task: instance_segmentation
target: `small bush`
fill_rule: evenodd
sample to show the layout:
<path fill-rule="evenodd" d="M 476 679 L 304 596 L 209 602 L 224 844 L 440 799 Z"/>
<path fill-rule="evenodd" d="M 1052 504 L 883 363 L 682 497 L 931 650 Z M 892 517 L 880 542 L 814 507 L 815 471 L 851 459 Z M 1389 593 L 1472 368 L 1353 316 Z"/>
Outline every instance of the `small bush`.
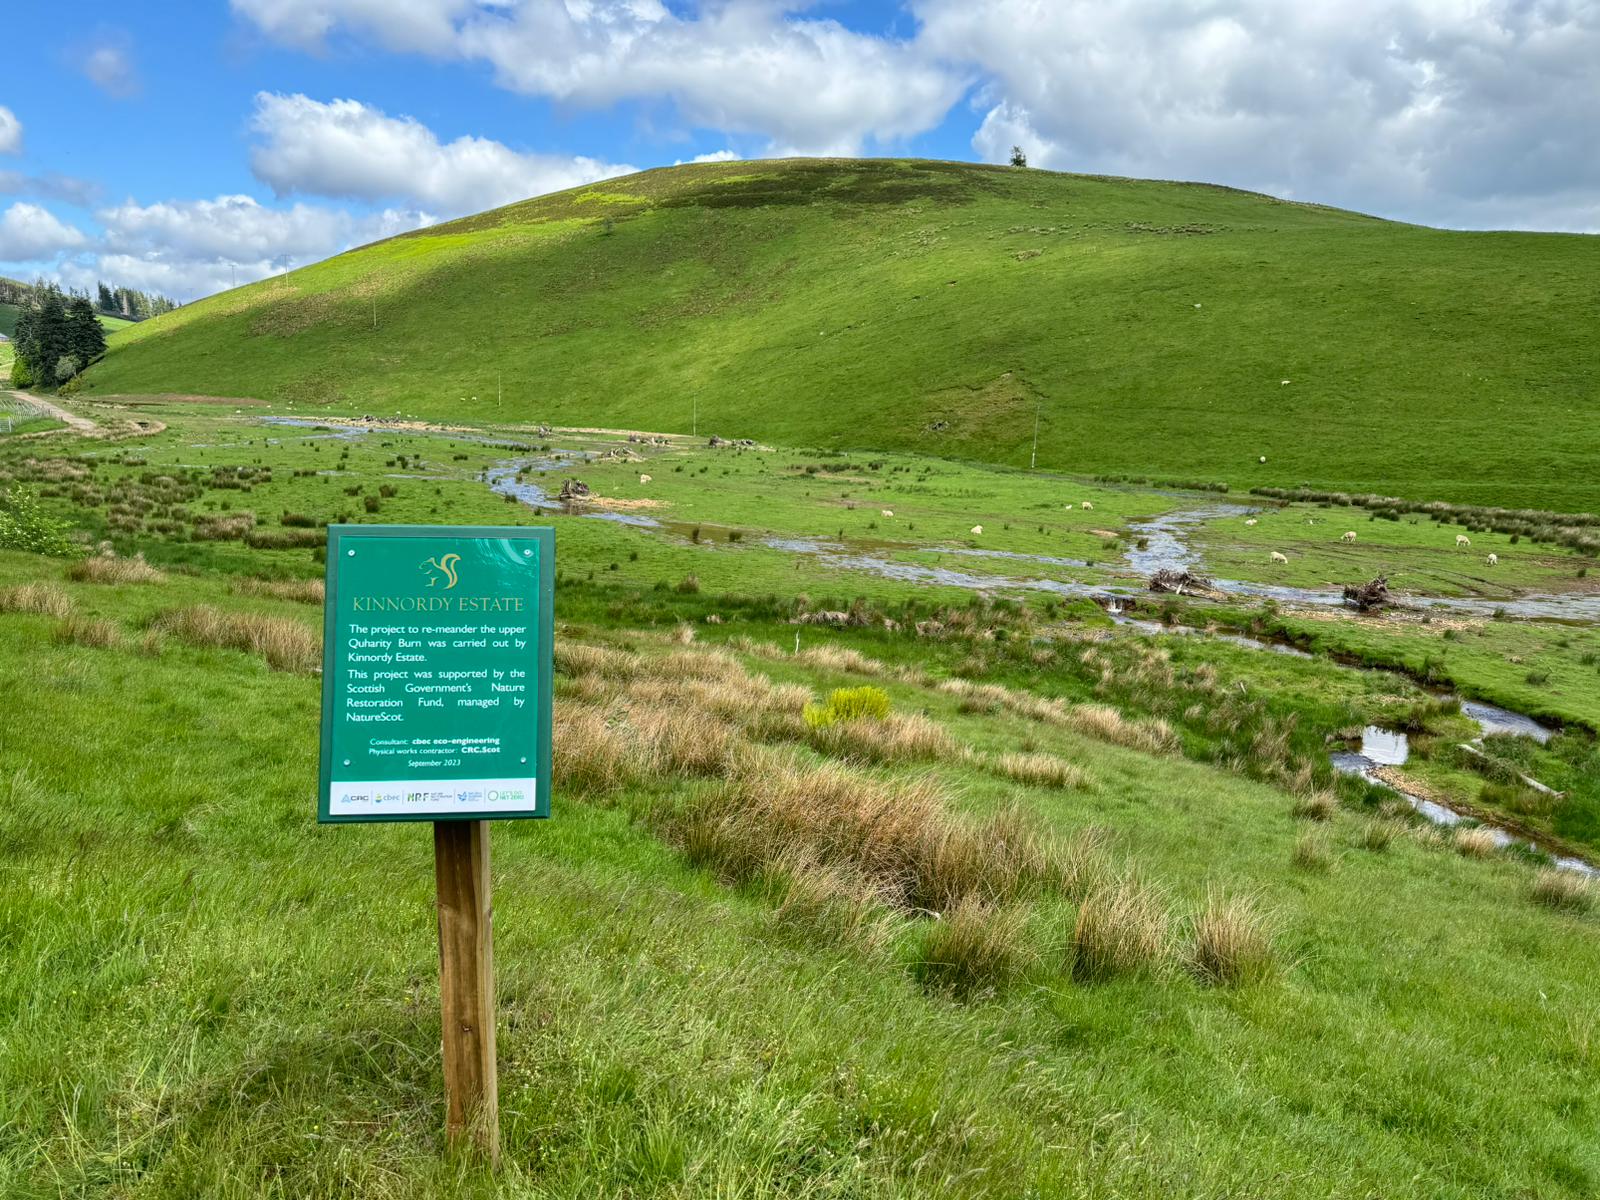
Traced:
<path fill-rule="evenodd" d="M 0 548 L 60 557 L 69 556 L 77 552 L 77 548 L 69 537 L 66 523 L 44 512 L 33 493 L 20 487 L 0 489 Z"/>
<path fill-rule="evenodd" d="M 1271 976 L 1276 968 L 1270 921 L 1260 913 L 1255 902 L 1248 896 L 1228 897 L 1213 891 L 1195 922 L 1188 957 L 1189 969 L 1201 981 L 1215 985 L 1232 986 L 1259 982 Z"/>
<path fill-rule="evenodd" d="M 1100 981 L 1121 975 L 1162 971 L 1171 954 L 1171 924 L 1164 898 L 1132 878 L 1126 878 L 1087 897 L 1079 909 L 1071 937 L 1071 974 L 1082 981 Z"/>
<path fill-rule="evenodd" d="M 1531 898 L 1536 902 L 1550 907 L 1579 913 L 1586 913 L 1594 906 L 1595 894 L 1593 885 L 1585 878 L 1574 871 L 1555 868 L 1546 868 L 1537 873 L 1530 890 Z"/>
<path fill-rule="evenodd" d="M 834 689 L 824 704 L 806 706 L 803 714 L 806 724 L 813 729 L 823 729 L 841 722 L 865 719 L 881 720 L 889 716 L 891 705 L 890 696 L 878 687 L 864 686 L 855 688 Z"/>
<path fill-rule="evenodd" d="M 915 972 L 926 985 L 966 997 L 995 990 L 1024 973 L 1031 957 L 1026 937 L 1027 910 L 1017 906 L 999 907 L 970 894 L 932 923 L 923 940 Z"/>

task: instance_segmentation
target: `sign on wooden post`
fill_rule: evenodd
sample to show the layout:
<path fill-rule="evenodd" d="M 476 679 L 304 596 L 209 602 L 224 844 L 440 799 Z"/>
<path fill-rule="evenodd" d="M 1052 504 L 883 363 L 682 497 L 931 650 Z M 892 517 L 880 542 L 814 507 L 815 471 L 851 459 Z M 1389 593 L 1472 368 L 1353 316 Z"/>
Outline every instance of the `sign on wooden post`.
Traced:
<path fill-rule="evenodd" d="M 325 822 L 434 821 L 447 1131 L 453 1142 L 475 1144 L 493 1160 L 499 1151 L 488 819 L 549 816 L 550 793 L 554 534 L 548 527 L 329 526 L 326 585 L 319 820 Z"/>

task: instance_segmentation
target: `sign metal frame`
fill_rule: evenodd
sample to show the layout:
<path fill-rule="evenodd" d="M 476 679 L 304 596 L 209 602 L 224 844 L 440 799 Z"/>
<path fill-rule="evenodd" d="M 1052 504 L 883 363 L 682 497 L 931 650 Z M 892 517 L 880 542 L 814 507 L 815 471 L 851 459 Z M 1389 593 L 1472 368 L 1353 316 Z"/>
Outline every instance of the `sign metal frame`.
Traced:
<path fill-rule="evenodd" d="M 327 824 L 520 819 L 547 819 L 550 815 L 550 776 L 552 748 L 555 529 L 531 526 L 383 525 L 329 525 L 325 585 L 318 822 Z M 382 814 L 335 814 L 329 810 L 333 779 L 333 737 L 337 675 L 333 660 L 342 649 L 339 609 L 339 573 L 346 551 L 365 541 L 387 538 L 482 540 L 510 540 L 532 550 L 537 568 L 537 591 L 528 625 L 535 642 L 537 674 L 529 718 L 534 725 L 534 801 L 532 809 L 509 811 L 426 812 Z"/>

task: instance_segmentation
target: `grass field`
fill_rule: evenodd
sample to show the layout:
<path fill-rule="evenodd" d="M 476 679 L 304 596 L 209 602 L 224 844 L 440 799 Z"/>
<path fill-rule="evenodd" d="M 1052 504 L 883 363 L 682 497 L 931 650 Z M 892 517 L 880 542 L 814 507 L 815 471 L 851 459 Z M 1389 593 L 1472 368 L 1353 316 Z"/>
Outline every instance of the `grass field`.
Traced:
<path fill-rule="evenodd" d="M 549 196 L 360 249 L 303 270 L 219 295 L 121 333 L 86 382 L 98 395 L 168 393 L 245 397 L 308 409 L 483 421 L 525 420 L 757 438 L 784 445 L 913 452 L 1026 466 L 1037 420 L 1039 465 L 1052 470 L 1283 486 L 1310 484 L 1431 499 L 1572 511 L 1594 508 L 1591 467 L 1600 451 L 1600 349 L 1590 333 L 1600 242 L 1581 236 L 1444 232 L 1204 185 L 1144 182 L 948 163 L 810 160 L 680 166 Z"/>
<path fill-rule="evenodd" d="M 876 657 L 797 657 L 761 646 L 784 627 L 737 617 L 715 631 L 733 660 L 672 638 L 676 599 L 636 629 L 608 614 L 626 590 L 574 584 L 562 604 L 564 654 L 557 819 L 495 830 L 505 1168 L 496 1180 L 441 1155 L 437 1005 L 427 837 L 412 827 L 320 828 L 312 822 L 317 680 L 243 654 L 146 634 L 170 608 L 206 604 L 315 629 L 314 607 L 235 593 L 224 578 L 179 576 L 125 585 L 62 582 L 59 565 L 0 554 L 0 584 L 54 582 L 71 615 L 0 614 L 0 685 L 28 706 L 0 740 L 6 846 L 0 981 L 0 1188 L 9 1196 L 803 1195 L 910 1196 L 1587 1196 L 1600 1182 L 1592 1129 L 1600 1016 L 1590 984 L 1600 964 L 1595 920 L 1532 903 L 1530 866 L 1457 854 L 1435 836 L 1357 807 L 1306 821 L 1284 790 L 1215 767 L 967 703 L 933 685 L 944 671 L 885 673 L 924 659 L 881 640 Z M 830 876 L 714 855 L 681 832 L 743 754 L 785 753 L 748 727 L 689 777 L 633 773 L 582 732 L 621 688 L 641 729 L 646 695 L 709 732 L 721 694 L 694 681 L 752 677 L 821 694 L 842 683 L 881 683 L 899 714 L 923 713 L 954 740 L 921 759 L 866 767 L 846 749 L 799 751 L 794 771 L 827 772 L 832 788 L 923 787 L 965 829 L 1015 805 L 1049 841 L 1105 829 L 1065 884 L 1028 887 L 964 920 L 982 944 L 961 950 L 931 917 L 817 888 Z M 1209 896 L 1251 897 L 1268 945 L 1247 982 L 1209 984 L 1193 957 Z M 1085 910 L 1101 911 L 1133 868 L 1141 927 L 1117 966 L 1095 967 Z M 994 768 L 1005 752 L 1069 764 L 1064 783 L 1017 784 Z M 1316 663 L 1277 663 L 1313 688 Z"/>
<path fill-rule="evenodd" d="M 85 561 L 0 552 L 0 789 L 0 1196 L 977 1197 L 1586 1197 L 1600 1187 L 1595 1101 L 1600 1077 L 1600 898 L 1525 851 L 1498 852 L 1424 823 L 1392 794 L 1332 773 L 1326 753 L 1368 722 L 1413 731 L 1413 778 L 1584 851 L 1600 847 L 1600 635 L 1592 624 L 1403 615 L 1362 619 L 1290 605 L 1139 597 L 1144 616 L 1290 638 L 1319 652 L 1297 658 L 1214 638 L 1119 629 L 1086 594 L 1143 582 L 1128 562 L 1152 517 L 1243 499 L 899 453 L 726 447 L 504 425 L 441 431 L 268 423 L 284 406 L 154 402 L 132 408 L 67 401 L 107 430 L 134 414 L 165 426 L 146 438 L 0 440 L 0 484 L 30 488 L 94 551 Z M 552 523 L 559 554 L 555 820 L 496 827 L 496 951 L 505 1165 L 497 1177 L 444 1154 L 430 846 L 422 829 L 314 824 L 322 522 Z M 1511 600 L 1526 589 L 1582 598 L 1591 584 L 1573 550 L 1474 532 L 1473 558 L 1498 547 L 1501 573 L 1468 569 L 1453 552 L 1454 526 L 1262 501 L 1257 525 L 1217 515 L 1189 534 L 1207 569 L 1271 583 L 1267 548 L 1285 546 L 1296 583 L 1390 569 L 1445 595 Z M 1546 747 L 1490 741 L 1485 767 L 1450 750 L 1473 729 L 1436 691 L 1441 682 L 1572 725 Z M 882 688 L 891 715 L 812 727 L 799 707 L 846 685 Z M 489 489 L 486 473 L 551 492 L 577 477 L 593 489 L 589 503 L 541 513 Z M 1539 810 L 1505 781 L 1515 769 L 1568 792 Z M 861 843 L 841 830 L 900 829 Z M 795 621 L 837 610 L 845 625 Z"/>

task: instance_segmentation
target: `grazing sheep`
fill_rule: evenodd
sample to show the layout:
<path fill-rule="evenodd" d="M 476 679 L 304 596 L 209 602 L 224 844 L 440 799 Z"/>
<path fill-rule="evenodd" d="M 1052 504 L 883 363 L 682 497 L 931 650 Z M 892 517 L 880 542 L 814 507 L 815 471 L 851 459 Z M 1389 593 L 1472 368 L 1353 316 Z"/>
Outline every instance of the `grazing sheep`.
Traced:
<path fill-rule="evenodd" d="M 1471 543 L 1470 539 L 1465 535 L 1457 535 L 1455 541 L 1457 548 L 1470 547 Z"/>
<path fill-rule="evenodd" d="M 1081 509 L 1086 510 L 1091 510 L 1095 507 L 1092 502 L 1086 500 L 1081 503 Z"/>
<path fill-rule="evenodd" d="M 1245 525 L 1249 527 L 1257 526 L 1258 522 L 1256 518 L 1252 517 L 1245 520 Z"/>
<path fill-rule="evenodd" d="M 885 518 L 894 518 L 894 511 L 887 509 L 881 509 L 881 516 Z"/>
<path fill-rule="evenodd" d="M 1498 565 L 1498 555 L 1492 552 L 1487 555 L 1486 561 L 1486 565 L 1493 566 Z"/>
<path fill-rule="evenodd" d="M 1267 462 L 1267 457 L 1263 455 L 1258 458 L 1259 463 L 1264 464 Z"/>
<path fill-rule="evenodd" d="M 1355 531 L 1346 531 L 1341 537 L 1341 542 L 1348 544 L 1354 543 L 1357 539 L 1357 535 Z"/>
<path fill-rule="evenodd" d="M 639 477 L 639 481 L 641 485 L 652 483 L 652 476 L 648 474 L 641 474 Z"/>
<path fill-rule="evenodd" d="M 1270 561 L 1275 564 L 1287 564 L 1288 560 L 1286 556 L 1279 552 L 1275 551 L 1271 553 Z"/>
<path fill-rule="evenodd" d="M 983 526 L 981 524 L 972 526 L 971 533 L 975 535 L 981 535 L 983 531 Z"/>

